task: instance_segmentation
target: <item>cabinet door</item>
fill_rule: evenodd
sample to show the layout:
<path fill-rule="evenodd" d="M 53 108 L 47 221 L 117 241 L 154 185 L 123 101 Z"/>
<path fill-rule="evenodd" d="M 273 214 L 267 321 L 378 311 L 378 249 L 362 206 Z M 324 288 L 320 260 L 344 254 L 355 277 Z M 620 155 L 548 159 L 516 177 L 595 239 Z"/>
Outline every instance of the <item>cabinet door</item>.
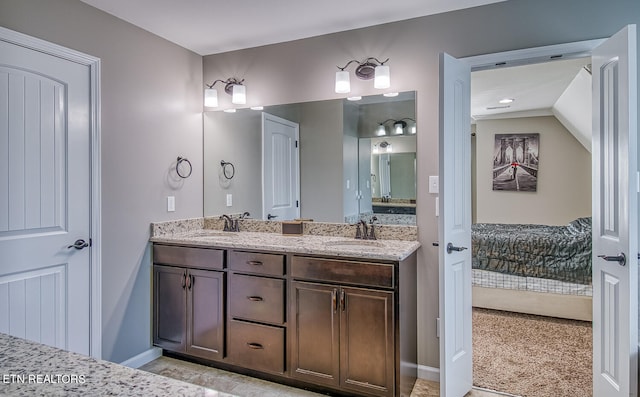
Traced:
<path fill-rule="evenodd" d="M 334 286 L 293 281 L 291 285 L 291 315 L 292 327 L 291 346 L 292 354 L 291 361 L 293 377 L 314 383 L 335 386 L 339 385 L 339 321 L 337 299 L 338 287 Z"/>
<path fill-rule="evenodd" d="M 339 301 L 340 311 L 340 336 L 341 350 L 340 357 L 341 387 L 352 391 L 385 396 L 393 396 L 395 383 L 394 326 L 393 292 L 380 291 L 356 288 L 347 288 L 343 287 L 340 291 Z"/>
<path fill-rule="evenodd" d="M 215 271 L 200 270 L 188 269 L 187 286 L 187 339 L 186 352 L 191 355 L 209 359 L 223 359 L 224 333 L 224 273 Z"/>
<path fill-rule="evenodd" d="M 155 345 L 168 350 L 177 351 L 184 351 L 186 344 L 186 296 L 185 292 L 186 278 L 186 269 L 174 267 L 158 265 L 153 265 L 154 279 L 154 308 L 153 341 Z"/>

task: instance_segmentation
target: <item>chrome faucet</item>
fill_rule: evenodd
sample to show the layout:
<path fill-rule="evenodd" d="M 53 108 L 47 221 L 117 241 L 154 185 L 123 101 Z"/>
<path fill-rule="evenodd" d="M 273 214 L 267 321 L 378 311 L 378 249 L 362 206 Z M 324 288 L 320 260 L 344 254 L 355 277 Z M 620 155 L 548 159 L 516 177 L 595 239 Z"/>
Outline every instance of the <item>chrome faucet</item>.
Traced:
<path fill-rule="evenodd" d="M 229 215 L 224 214 L 220 216 L 220 219 L 225 219 L 223 231 L 227 232 L 238 231 L 237 228 L 238 230 L 237 220 L 234 221 Z"/>
<path fill-rule="evenodd" d="M 365 240 L 369 239 L 368 232 L 368 227 L 366 221 L 365 221 L 361 219 L 358 223 L 357 226 L 355 239 L 361 239 Z M 362 227 L 362 232 L 361 229 L 361 225 Z"/>
<path fill-rule="evenodd" d="M 368 237 L 369 240 L 375 240 L 377 239 L 375 234 L 374 223 L 374 222 L 378 220 L 379 219 L 375 216 L 373 216 L 370 221 L 370 229 Z"/>

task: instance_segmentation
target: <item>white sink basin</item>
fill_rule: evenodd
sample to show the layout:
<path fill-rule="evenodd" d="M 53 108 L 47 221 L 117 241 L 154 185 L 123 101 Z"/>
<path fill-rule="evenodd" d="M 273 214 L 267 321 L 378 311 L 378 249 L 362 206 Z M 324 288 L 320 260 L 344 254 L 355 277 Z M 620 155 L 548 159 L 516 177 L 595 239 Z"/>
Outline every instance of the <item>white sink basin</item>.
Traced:
<path fill-rule="evenodd" d="M 211 230 L 212 231 L 200 231 L 192 233 L 189 234 L 190 237 L 201 238 L 218 238 L 235 237 L 238 235 L 233 232 L 227 232 Z"/>
<path fill-rule="evenodd" d="M 357 248 L 364 248 L 362 249 L 377 247 L 385 247 L 381 242 L 373 240 L 337 240 L 335 241 L 328 241 L 324 243 L 325 246 L 332 247 Z"/>

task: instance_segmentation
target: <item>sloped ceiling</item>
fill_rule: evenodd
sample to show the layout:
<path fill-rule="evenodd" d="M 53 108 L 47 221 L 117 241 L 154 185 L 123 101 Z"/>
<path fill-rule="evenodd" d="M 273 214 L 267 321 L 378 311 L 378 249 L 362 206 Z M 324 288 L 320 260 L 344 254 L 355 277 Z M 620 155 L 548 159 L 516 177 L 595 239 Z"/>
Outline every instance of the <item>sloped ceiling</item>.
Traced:
<path fill-rule="evenodd" d="M 576 138 L 587 150 L 591 152 L 591 75 L 583 68 L 590 63 L 590 58 L 562 60 L 497 69 L 493 69 L 473 72 L 471 80 L 471 113 L 473 121 L 489 119 L 541 116 L 555 116 Z M 500 99 L 511 98 L 514 102 L 507 104 L 500 104 Z"/>

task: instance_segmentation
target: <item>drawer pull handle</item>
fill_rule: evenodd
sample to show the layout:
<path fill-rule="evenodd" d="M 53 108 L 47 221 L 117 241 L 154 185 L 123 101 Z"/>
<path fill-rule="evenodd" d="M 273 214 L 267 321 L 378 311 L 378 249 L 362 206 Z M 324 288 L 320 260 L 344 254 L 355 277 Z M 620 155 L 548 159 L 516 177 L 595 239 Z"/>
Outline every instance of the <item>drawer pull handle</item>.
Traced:
<path fill-rule="evenodd" d="M 258 296 L 248 296 L 247 299 L 254 302 L 259 302 L 265 300 L 262 297 Z"/>
<path fill-rule="evenodd" d="M 258 343 L 247 343 L 247 346 L 252 349 L 264 349 L 263 345 L 262 345 Z"/>
<path fill-rule="evenodd" d="M 251 260 L 246 262 L 248 265 L 259 266 L 263 264 L 261 261 L 257 261 Z"/>

